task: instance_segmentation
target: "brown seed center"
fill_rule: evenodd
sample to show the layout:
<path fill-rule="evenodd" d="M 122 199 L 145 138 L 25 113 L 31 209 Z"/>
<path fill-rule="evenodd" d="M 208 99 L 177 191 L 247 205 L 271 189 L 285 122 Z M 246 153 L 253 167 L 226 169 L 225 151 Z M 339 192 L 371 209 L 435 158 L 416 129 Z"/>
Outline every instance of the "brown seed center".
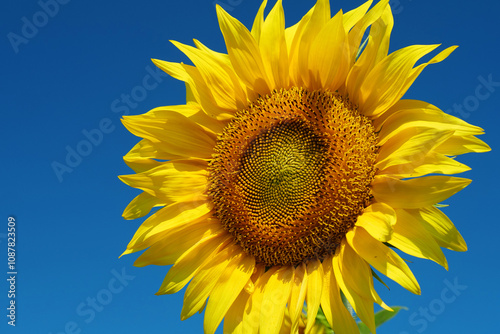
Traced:
<path fill-rule="evenodd" d="M 377 149 L 375 132 L 370 120 L 358 113 L 356 108 L 345 98 L 335 93 L 318 91 L 311 92 L 295 87 L 287 90 L 275 91 L 269 96 L 260 98 L 246 109 L 237 113 L 219 137 L 209 169 L 209 195 L 214 207 L 214 215 L 245 251 L 267 266 L 278 265 L 295 265 L 312 258 L 320 258 L 333 253 L 348 230 L 352 228 L 358 216 L 371 200 L 370 185 L 375 173 L 374 167 Z"/>

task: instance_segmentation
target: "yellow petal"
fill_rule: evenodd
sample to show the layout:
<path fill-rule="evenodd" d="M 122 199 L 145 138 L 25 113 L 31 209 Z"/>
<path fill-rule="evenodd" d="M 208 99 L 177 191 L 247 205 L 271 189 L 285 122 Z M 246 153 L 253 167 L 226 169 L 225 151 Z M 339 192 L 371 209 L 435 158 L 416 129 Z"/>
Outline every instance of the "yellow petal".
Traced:
<path fill-rule="evenodd" d="M 245 290 L 242 290 L 237 298 L 231 306 L 226 314 L 224 319 L 223 332 L 225 334 L 245 334 L 243 326 L 243 314 L 245 307 L 247 301 L 250 296 Z"/>
<path fill-rule="evenodd" d="M 306 267 L 303 263 L 296 267 L 294 271 L 294 275 L 293 279 L 288 307 L 290 317 L 292 333 L 298 332 L 299 320 L 301 316 L 306 295 L 307 285 L 307 274 Z"/>
<path fill-rule="evenodd" d="M 196 47 L 201 50 L 208 54 L 210 54 L 210 57 L 216 60 L 219 65 L 225 65 L 222 67 L 227 68 L 231 68 L 232 70 L 232 66 L 229 57 L 226 53 L 223 53 L 212 50 L 203 44 L 203 43 L 196 39 L 192 39 Z"/>
<path fill-rule="evenodd" d="M 241 249 L 240 253 L 231 258 L 227 266 L 218 280 L 210 295 L 205 312 L 204 325 L 205 334 L 213 334 L 231 306 L 243 289 L 253 272 L 255 264 L 255 260 L 253 256 L 248 256 Z"/>
<path fill-rule="evenodd" d="M 170 154 L 163 152 L 150 141 L 146 139 L 142 139 L 139 143 L 134 146 L 123 158 L 126 164 L 137 173 L 143 172 L 158 166 L 162 163 L 154 159 L 166 160 L 170 160 L 183 158 L 181 156 Z"/>
<path fill-rule="evenodd" d="M 371 237 L 367 231 L 360 227 L 355 227 L 345 235 L 349 244 L 356 252 L 361 257 L 377 270 L 399 284 L 406 289 L 416 294 L 420 294 L 420 287 L 414 276 L 404 261 L 393 250 Z"/>
<path fill-rule="evenodd" d="M 154 108 L 147 113 L 141 116 L 147 115 L 154 118 L 161 119 L 167 119 L 171 111 L 174 111 L 188 118 L 189 118 L 198 113 L 201 109 L 199 105 L 195 104 L 185 104 L 181 105 L 176 105 L 160 107 Z"/>
<path fill-rule="evenodd" d="M 204 158 L 210 158 L 215 144 L 216 135 L 208 132 L 190 120 L 185 116 L 167 107 L 153 109 L 148 113 L 138 116 L 124 116 L 122 122 L 129 131 L 135 135 L 149 140 L 162 149 L 162 151 L 177 155 L 184 156 Z"/>
<path fill-rule="evenodd" d="M 245 85 L 243 81 L 239 78 L 234 69 L 230 58 L 228 54 L 224 53 L 217 52 L 210 49 L 198 40 L 194 39 L 193 40 L 197 48 L 203 51 L 207 57 L 211 58 L 225 73 L 230 79 L 233 84 L 234 91 L 238 102 L 242 103 L 242 106 L 237 108 L 240 109 L 246 106 L 249 101 L 253 101 L 257 98 L 258 94 L 254 92 L 252 88 Z M 221 118 L 225 120 L 224 116 Z"/>
<path fill-rule="evenodd" d="M 181 290 L 193 277 L 200 269 L 204 263 L 214 256 L 218 248 L 223 237 L 219 238 L 218 236 L 212 237 L 208 236 L 206 239 L 190 248 L 188 251 L 184 252 L 170 269 L 165 277 L 159 290 L 156 294 L 158 295 L 175 293 Z"/>
<path fill-rule="evenodd" d="M 243 24 L 231 16 L 217 4 L 217 14 L 220 28 L 224 37 L 229 57 L 234 68 L 239 77 L 244 81 L 247 86 L 252 88 L 257 92 L 264 95 L 270 91 L 266 74 L 263 64 L 261 55 L 257 44 L 251 34 Z"/>
<path fill-rule="evenodd" d="M 124 211 L 122 215 L 127 220 L 139 218 L 144 216 L 148 214 L 153 207 L 158 206 L 162 206 L 166 205 L 169 201 L 162 200 L 151 195 L 147 193 L 143 192 L 132 200 L 127 206 Z"/>
<path fill-rule="evenodd" d="M 281 0 L 278 0 L 268 15 L 262 27 L 262 33 L 260 37 L 259 44 L 264 67 L 268 76 L 271 90 L 288 87 L 289 75 L 289 67 L 287 47 L 285 37 L 285 19 Z"/>
<path fill-rule="evenodd" d="M 186 105 L 191 105 L 195 104 L 198 105 L 193 89 L 188 83 L 185 83 L 186 93 Z"/>
<path fill-rule="evenodd" d="M 200 267 L 193 279 L 187 288 L 184 297 L 183 307 L 181 313 L 181 320 L 184 320 L 190 317 L 203 308 L 207 299 L 211 293 L 221 275 L 228 265 L 229 259 L 239 251 L 239 247 L 232 246 L 226 247 L 227 240 L 232 239 L 229 237 L 226 241 L 213 251 Z"/>
<path fill-rule="evenodd" d="M 437 130 L 453 130 L 456 136 L 471 135 L 479 135 L 485 132 L 479 127 L 471 125 L 464 121 L 456 117 L 446 114 L 438 108 L 424 101 L 412 100 L 400 100 L 386 113 L 374 121 L 374 126 L 380 130 L 378 135 L 379 145 L 383 145 L 386 141 L 404 130 L 417 127 L 422 128 L 433 128 Z"/>
<path fill-rule="evenodd" d="M 310 48 L 312 43 L 321 29 L 331 19 L 329 0 L 317 0 L 316 4 L 313 7 L 300 21 L 295 32 L 293 40 L 290 46 L 289 56 L 292 82 L 296 85 L 302 85 L 309 86 L 309 60 Z"/>
<path fill-rule="evenodd" d="M 282 334 L 299 333 L 298 330 L 298 329 L 294 332 L 292 329 L 292 324 L 288 315 L 288 310 L 285 310 L 285 315 L 283 323 L 278 333 L 278 334 Z"/>
<path fill-rule="evenodd" d="M 350 31 L 352 27 L 364 17 L 368 9 L 371 5 L 373 1 L 369 0 L 370 1 L 367 1 L 362 5 L 350 11 L 345 13 L 343 16 L 344 27 L 346 31 Z"/>
<path fill-rule="evenodd" d="M 403 209 L 397 209 L 397 222 L 394 228 L 394 232 L 392 238 L 389 243 L 404 252 L 408 254 L 416 257 L 429 259 L 441 265 L 446 269 L 448 269 L 448 265 L 445 257 L 439 246 L 436 242 L 419 221 L 418 216 L 414 216 L 411 211 L 407 211 Z"/>
<path fill-rule="evenodd" d="M 206 161 L 198 159 L 192 159 L 190 160 L 177 160 L 162 163 L 160 166 L 144 172 L 130 175 L 125 175 L 119 176 L 121 181 L 132 187 L 140 189 L 155 197 L 165 200 L 170 200 L 180 202 L 187 201 L 202 200 L 207 186 L 207 165 Z"/>
<path fill-rule="evenodd" d="M 352 11 L 352 16 L 350 13 L 346 13 L 346 22 L 350 25 L 357 20 L 354 26 L 350 29 L 348 37 L 349 45 L 349 50 L 351 54 L 351 61 L 354 62 L 361 42 L 361 40 L 367 28 L 382 16 L 388 5 L 389 0 L 380 1 L 371 9 L 364 15 L 360 16 L 369 4 L 368 6 L 372 3 L 370 2 L 366 3 L 356 10 L 356 12 Z M 346 27 L 346 30 L 349 30 L 349 27 Z"/>
<path fill-rule="evenodd" d="M 291 27 L 285 30 L 285 38 L 287 42 L 287 48 L 289 56 L 290 68 L 290 76 L 291 84 L 298 86 L 302 84 L 302 75 L 300 71 L 299 64 L 299 52 L 301 40 L 305 30 L 310 20 L 316 6 L 313 6 L 302 18 L 298 23 Z"/>
<path fill-rule="evenodd" d="M 345 81 L 350 63 L 349 53 L 344 49 L 347 47 L 346 40 L 346 33 L 344 29 L 342 11 L 341 11 L 327 22 L 323 28 L 319 32 L 311 46 L 311 50 L 309 54 L 309 70 L 311 73 L 311 83 L 313 89 L 328 89 L 335 92 Z"/>
<path fill-rule="evenodd" d="M 371 25 L 370 34 L 368 38 L 368 43 L 350 71 L 347 80 L 346 84 L 349 95 L 352 100 L 359 100 L 360 87 L 366 76 L 377 63 L 383 58 L 387 56 L 391 31 L 394 23 L 390 6 L 386 6 L 380 18 Z"/>
<path fill-rule="evenodd" d="M 458 46 L 452 46 L 442 51 L 437 55 L 433 57 L 430 61 L 417 66 L 410 71 L 410 74 L 403 84 L 402 84 L 400 96 L 403 96 L 404 94 L 409 88 L 424 69 L 430 64 L 434 64 L 442 61 L 448 57 Z"/>
<path fill-rule="evenodd" d="M 262 27 L 264 23 L 264 14 L 265 8 L 267 4 L 267 0 L 264 0 L 259 8 L 259 9 L 255 18 L 253 24 L 251 31 L 251 33 L 253 37 L 257 43 L 260 43 L 260 38 L 262 34 Z"/>
<path fill-rule="evenodd" d="M 211 210 L 207 204 L 203 202 L 187 202 L 185 203 L 173 203 L 157 211 L 142 223 L 127 246 L 127 251 L 123 253 L 126 254 L 142 250 L 152 245 L 163 238 L 164 234 L 177 228 L 188 227 L 198 222 L 206 220 Z"/>
<path fill-rule="evenodd" d="M 211 54 L 190 46 L 178 42 L 172 41 L 173 44 L 189 57 L 199 71 L 207 86 L 210 90 L 214 98 L 216 105 L 221 109 L 220 113 L 231 113 L 243 107 L 246 103 L 246 96 L 242 96 L 240 92 L 242 92 L 239 82 L 235 82 L 222 66 L 217 61 L 217 59 L 212 58 Z M 219 115 L 215 115 L 215 117 L 220 117 Z"/>
<path fill-rule="evenodd" d="M 298 56 L 297 58 L 298 62 L 297 67 L 302 75 L 302 79 L 306 87 L 310 87 L 309 68 L 309 56 L 312 51 L 311 48 L 312 43 L 318 34 L 331 18 L 330 5 L 329 0 L 317 0 L 310 18 L 304 30 L 299 43 Z"/>
<path fill-rule="evenodd" d="M 200 125 L 203 129 L 209 133 L 212 133 L 216 135 L 220 135 L 227 124 L 229 120 L 219 120 L 208 115 L 197 105 L 199 111 L 194 114 L 188 117 L 192 121 Z M 222 115 L 221 117 L 224 118 L 226 114 L 219 114 L 219 116 Z M 172 160 L 174 159 L 169 159 Z"/>
<path fill-rule="evenodd" d="M 245 307 L 245 311 L 243 319 L 243 326 L 248 334 L 258 334 L 262 317 L 262 313 L 269 311 L 262 308 L 262 304 L 265 288 L 271 276 L 277 271 L 278 267 L 270 267 L 265 273 L 263 273 L 259 276 L 255 284 L 255 288 L 251 298 L 249 298 Z"/>
<path fill-rule="evenodd" d="M 385 111 L 400 99 L 406 91 L 402 91 L 402 86 L 410 75 L 414 65 L 419 59 L 439 46 L 437 45 L 412 45 L 394 52 L 381 60 L 366 76 L 359 88 L 359 99 L 356 101 L 359 105 L 361 113 L 367 116 L 372 116 L 377 115 Z"/>
<path fill-rule="evenodd" d="M 219 121 L 208 115 L 205 112 L 202 108 L 198 103 L 189 103 L 185 105 L 180 105 L 164 107 L 159 107 L 151 110 L 151 111 L 147 113 L 157 119 L 167 119 L 168 121 L 170 111 L 174 111 L 185 116 L 190 120 L 199 125 L 207 132 L 207 134 L 213 137 L 221 133 L 225 123 L 223 121 Z M 172 160 L 171 158 L 166 160 Z"/>
<path fill-rule="evenodd" d="M 195 99 L 198 104 L 202 106 L 203 110 L 209 115 L 218 119 L 227 119 L 232 117 L 233 112 L 228 113 L 221 112 L 210 89 L 204 80 L 198 68 L 185 64 L 168 62 L 156 59 L 153 59 L 154 64 L 168 74 L 177 79 L 185 82 L 190 88 L 186 91 L 189 93 L 188 100 Z"/>
<path fill-rule="evenodd" d="M 145 159 L 132 159 L 128 158 L 130 157 L 124 156 L 124 161 L 133 171 L 137 173 L 141 173 L 149 170 L 159 166 L 163 163 L 160 162 L 152 159 L 147 158 Z"/>
<path fill-rule="evenodd" d="M 364 54 L 368 52 L 371 53 L 370 58 L 373 60 L 370 63 L 369 69 L 373 66 L 371 64 L 375 64 L 388 55 L 390 39 L 390 37 L 394 23 L 392 12 L 390 6 L 386 6 L 382 14 L 378 20 L 373 23 L 370 29 L 370 36 L 375 44 L 373 47 L 369 47 L 369 44 L 363 53 Z"/>
<path fill-rule="evenodd" d="M 340 290 L 334 272 L 332 265 L 333 256 L 329 256 L 323 260 L 323 271 L 324 275 L 323 290 L 326 292 L 321 295 L 321 306 L 327 320 L 331 327 L 336 333 L 355 334 L 359 334 L 359 330 L 353 318 L 350 313 L 343 304 L 340 294 Z"/>
<path fill-rule="evenodd" d="M 190 224 L 184 228 L 175 229 L 167 234 L 164 235 L 162 239 L 154 244 L 139 256 L 134 263 L 135 266 L 141 267 L 152 264 L 157 265 L 172 265 L 187 251 L 192 251 L 190 250 L 195 244 L 197 249 L 204 244 L 218 245 L 224 235 L 222 227 L 218 224 L 207 220 L 194 224 Z M 211 247 L 210 250 L 216 247 Z M 215 241 L 211 239 L 217 239 Z"/>
<path fill-rule="evenodd" d="M 401 180 L 384 176 L 376 176 L 372 184 L 372 188 L 374 196 L 377 202 L 384 202 L 395 208 L 419 208 L 435 204 L 441 202 L 466 187 L 472 180 L 462 178 L 447 176 L 429 176 L 407 180 Z"/>
<path fill-rule="evenodd" d="M 270 277 L 265 287 L 261 307 L 264 312 L 261 311 L 260 326 L 260 334 L 273 334 L 278 332 L 283 322 L 285 309 L 290 296 L 290 292 L 293 275 L 293 267 L 287 266 L 279 269 Z"/>
<path fill-rule="evenodd" d="M 435 152 L 430 152 L 420 158 L 416 157 L 414 161 L 385 168 L 377 172 L 380 175 L 388 174 L 402 178 L 417 177 L 429 174 L 455 174 L 464 172 L 470 170 L 470 168 L 454 159 Z"/>
<path fill-rule="evenodd" d="M 295 35 L 299 26 L 300 22 L 298 22 L 298 23 L 292 26 L 285 29 L 285 38 L 287 46 L 287 51 L 290 57 L 291 53 L 290 54 L 292 44 L 295 37 Z"/>
<path fill-rule="evenodd" d="M 377 168 L 382 169 L 397 165 L 411 163 L 423 157 L 429 152 L 444 142 L 453 135 L 453 130 L 441 130 L 415 127 L 406 129 L 400 132 L 395 136 L 391 137 L 380 149 L 376 166 Z"/>
<path fill-rule="evenodd" d="M 375 332 L 375 322 L 374 313 L 372 292 L 371 292 L 373 284 L 371 271 L 367 263 L 358 256 L 350 247 L 344 239 L 336 252 L 333 260 L 333 264 L 337 280 L 341 289 L 355 311 L 357 315 L 374 334 Z"/>
<path fill-rule="evenodd" d="M 182 63 L 169 62 L 157 59 L 151 59 L 154 64 L 159 68 L 171 76 L 176 79 L 184 82 L 190 85 L 191 89 L 193 89 L 192 93 L 196 95 L 198 94 L 195 90 L 196 86 L 193 81 L 193 79 L 189 76 L 184 67 Z"/>
<path fill-rule="evenodd" d="M 394 210 L 389 205 L 382 203 L 374 203 L 366 208 L 362 214 L 357 218 L 356 226 L 360 226 L 364 228 L 376 239 L 382 242 L 387 242 L 391 237 L 393 231 L 392 227 L 396 222 L 396 214 Z"/>
<path fill-rule="evenodd" d="M 436 148 L 435 151 L 447 155 L 458 155 L 473 152 L 477 153 L 486 152 L 490 151 L 491 149 L 486 143 L 479 139 L 473 136 L 453 136 L 447 140 Z"/>
<path fill-rule="evenodd" d="M 323 292 L 323 268 L 320 261 L 316 259 L 312 259 L 307 264 L 307 274 L 308 278 L 307 285 L 307 293 L 306 297 L 307 307 L 307 322 L 305 331 L 306 333 L 311 329 L 315 322 L 315 320 L 320 304 L 321 300 L 321 296 Z"/>
<path fill-rule="evenodd" d="M 227 120 L 232 118 L 234 114 L 234 109 L 223 109 L 219 106 L 219 102 L 217 100 L 217 96 L 214 96 L 210 86 L 204 81 L 202 76 L 198 68 L 183 64 L 182 65 L 188 76 L 192 78 L 193 84 L 191 86 L 198 95 L 197 96 L 198 102 L 201 106 L 206 114 L 218 120 Z M 235 87 L 235 92 L 238 88 Z M 241 105 L 238 102 L 237 105 Z"/>
<path fill-rule="evenodd" d="M 129 161 L 148 159 L 171 160 L 185 158 L 184 154 L 182 156 L 169 153 L 161 150 L 161 147 L 146 139 L 142 139 L 124 156 L 124 160 Z"/>
<path fill-rule="evenodd" d="M 457 251 L 467 251 L 467 246 L 463 238 L 449 218 L 440 210 L 432 206 L 413 210 L 406 210 L 409 212 L 415 217 L 417 217 L 420 222 L 424 227 L 434 238 L 441 248 L 442 247 Z"/>

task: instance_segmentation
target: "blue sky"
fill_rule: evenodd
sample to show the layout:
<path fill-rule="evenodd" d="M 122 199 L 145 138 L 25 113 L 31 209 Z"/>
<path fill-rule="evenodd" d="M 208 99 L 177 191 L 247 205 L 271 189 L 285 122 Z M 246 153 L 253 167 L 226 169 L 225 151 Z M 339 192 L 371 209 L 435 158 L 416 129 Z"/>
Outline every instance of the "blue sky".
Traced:
<path fill-rule="evenodd" d="M 202 314 L 180 322 L 183 293 L 167 296 L 154 296 L 168 268 L 160 267 L 136 268 L 132 266 L 136 254 L 118 258 L 142 220 L 126 221 L 120 216 L 127 203 L 139 192 L 119 182 L 117 175 L 131 173 L 121 157 L 139 140 L 125 130 L 118 119 L 125 114 L 141 114 L 157 106 L 184 103 L 184 84 L 157 72 L 150 58 L 187 62 L 187 58 L 167 41 L 171 39 L 190 44 L 194 37 L 215 50 L 225 51 L 215 14 L 215 2 L 195 0 L 177 1 L 138 1 L 18 0 L 4 5 L 0 13 L 1 99 L 3 119 L 1 127 L 2 184 L 0 214 L 0 255 L 2 272 L 0 286 L 0 332 L 5 333 L 201 333 Z M 382 334 L 495 332 L 500 278 L 497 262 L 499 224 L 494 210 L 498 205 L 498 132 L 500 92 L 500 66 L 498 62 L 498 1 L 483 1 L 469 4 L 448 0 L 392 1 L 396 25 L 390 42 L 392 51 L 408 45 L 441 43 L 461 46 L 445 62 L 427 67 L 405 97 L 425 100 L 487 131 L 483 138 L 493 149 L 491 153 L 462 155 L 459 159 L 473 168 L 462 176 L 474 179 L 470 186 L 446 202 L 451 207 L 444 209 L 467 241 L 469 249 L 466 253 L 445 252 L 449 262 L 449 272 L 429 261 L 414 259 L 411 266 L 422 287 L 422 296 L 415 296 L 390 282 L 391 292 L 379 285 L 380 296 L 390 305 L 403 305 L 409 308 L 379 330 Z M 16 219 L 16 328 L 7 325 L 8 290 L 7 245 L 6 234 L 10 215 Z M 260 3 L 252 0 L 220 0 L 219 4 L 249 27 Z M 314 4 L 313 0 L 295 2 L 284 0 L 287 25 L 293 24 Z M 332 12 L 353 9 L 363 1 L 332 1 Z M 54 165 L 67 167 L 56 173 Z"/>

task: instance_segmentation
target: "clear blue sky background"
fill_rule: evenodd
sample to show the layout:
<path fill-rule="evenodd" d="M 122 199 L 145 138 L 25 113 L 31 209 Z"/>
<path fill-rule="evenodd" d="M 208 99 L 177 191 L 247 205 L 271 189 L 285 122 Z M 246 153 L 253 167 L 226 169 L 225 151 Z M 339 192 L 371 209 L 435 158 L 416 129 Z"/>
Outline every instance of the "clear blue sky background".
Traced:
<path fill-rule="evenodd" d="M 121 157 L 139 140 L 124 129 L 119 120 L 124 113 L 141 114 L 155 106 L 184 103 L 184 85 L 176 80 L 157 75 L 142 82 L 150 72 L 156 73 L 150 58 L 178 61 L 188 61 L 168 40 L 172 39 L 185 43 L 197 38 L 213 49 L 226 52 L 217 23 L 214 4 L 211 0 L 161 1 L 69 1 L 47 9 L 52 15 L 41 14 L 42 6 L 35 0 L 18 0 L 4 3 L 0 12 L 1 98 L 2 112 L 1 135 L 2 176 L 0 218 L 0 332 L 5 333 L 157 333 L 201 333 L 203 318 L 200 314 L 184 322 L 179 321 L 183 293 L 169 296 L 154 296 L 168 268 L 160 267 L 136 268 L 132 266 L 136 254 L 118 258 L 142 220 L 126 221 L 120 215 L 127 204 L 139 192 L 119 182 L 117 175 L 131 173 Z M 499 242 L 498 194 L 500 70 L 498 62 L 498 14 L 500 7 L 498 1 L 460 2 L 449 0 L 394 1 L 395 22 L 391 50 L 414 44 L 461 45 L 445 62 L 427 67 L 406 96 L 428 101 L 486 130 L 483 138 L 494 148 L 491 153 L 460 156 L 460 160 L 473 168 L 462 176 L 474 179 L 470 186 L 446 202 L 451 206 L 445 210 L 462 233 L 470 249 L 465 253 L 446 252 L 450 268 L 449 272 L 431 262 L 415 259 L 411 266 L 422 287 L 422 296 L 415 296 L 392 283 L 390 292 L 380 285 L 378 289 L 388 305 L 404 305 L 410 308 L 379 329 L 381 333 L 479 333 L 496 332 L 499 294 L 498 246 Z M 15 329 L 6 324 L 8 302 L 6 234 L 8 216 L 15 216 L 17 223 L 17 318 Z M 222 0 L 220 4 L 249 27 L 260 4 L 254 0 Z M 287 25 L 293 24 L 314 4 L 313 0 L 296 1 L 284 0 Z M 72 160 L 72 171 L 57 176 L 52 166 L 55 161 L 64 165 L 69 151 L 79 148 L 88 154 L 79 160 Z M 332 1 L 332 11 L 348 10 L 360 5 L 362 1 Z M 85 147 L 86 133 L 94 134 L 94 145 Z M 12 45 L 13 33 L 25 38 Z M 131 95 L 129 106 L 120 99 Z M 453 109 L 455 104 L 464 106 L 462 112 Z M 485 87 L 483 82 L 489 80 L 497 84 Z M 101 126 L 102 138 L 94 133 Z M 34 22 L 36 30 L 27 26 Z"/>

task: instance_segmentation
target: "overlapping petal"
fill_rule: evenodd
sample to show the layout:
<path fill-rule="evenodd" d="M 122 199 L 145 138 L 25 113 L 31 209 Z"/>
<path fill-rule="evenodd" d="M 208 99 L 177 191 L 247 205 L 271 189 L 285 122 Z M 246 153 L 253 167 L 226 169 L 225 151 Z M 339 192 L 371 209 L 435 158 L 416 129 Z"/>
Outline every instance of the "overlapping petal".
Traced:
<path fill-rule="evenodd" d="M 464 188 L 472 181 L 468 179 L 448 176 L 428 176 L 406 180 L 402 180 L 387 176 L 376 176 L 372 184 L 373 193 L 376 200 L 390 205 L 395 208 L 418 208 L 433 205 L 443 201 Z"/>
<path fill-rule="evenodd" d="M 163 236 L 173 230 L 180 228 L 182 229 L 187 228 L 199 222 L 204 221 L 209 217 L 210 209 L 206 202 L 187 202 L 185 203 L 172 203 L 157 211 L 142 223 L 127 246 L 127 250 L 122 254 L 127 254 L 139 251 L 151 246 L 156 242 L 162 239 Z"/>
<path fill-rule="evenodd" d="M 277 333 L 281 327 L 285 314 L 286 304 L 289 299 L 292 285 L 293 273 L 293 267 L 282 267 L 273 274 L 268 280 L 264 289 L 261 307 L 260 328 L 259 333 L 266 334 L 270 334 Z"/>
<path fill-rule="evenodd" d="M 270 81 L 267 76 L 260 51 L 259 46 L 246 27 L 240 22 L 231 16 L 217 4 L 217 15 L 219 20 L 219 24 L 226 43 L 228 54 L 234 69 L 238 75 L 248 87 L 252 87 L 258 94 L 267 94 L 270 90 Z"/>
<path fill-rule="evenodd" d="M 168 204 L 168 201 L 163 200 L 149 194 L 145 192 L 143 192 L 133 199 L 127 206 L 124 210 L 123 215 L 124 219 L 134 219 L 142 217 L 148 214 L 153 207 L 158 206 L 164 206 Z"/>
<path fill-rule="evenodd" d="M 362 227 L 376 239 L 382 242 L 386 242 L 391 239 L 394 224 L 396 223 L 396 213 L 392 207 L 383 203 L 374 203 L 365 209 L 363 213 L 358 218 L 356 225 Z"/>
<path fill-rule="evenodd" d="M 234 76 L 234 71 L 215 57 L 209 51 L 192 47 L 178 42 L 171 42 L 189 57 L 198 70 L 205 83 L 206 87 L 209 87 L 211 93 L 217 107 L 221 109 L 220 113 L 213 116 L 223 119 L 223 113 L 232 114 L 236 110 L 243 108 L 247 102 L 247 98 L 241 86 L 239 80 Z"/>
<path fill-rule="evenodd" d="M 187 117 L 180 113 L 173 107 L 156 108 L 143 115 L 137 116 L 124 116 L 122 122 L 129 131 L 135 135 L 149 140 L 166 153 L 184 157 L 189 157 L 210 158 L 216 137 L 214 133 L 208 131 L 199 125 L 193 122 Z"/>
<path fill-rule="evenodd" d="M 393 26 L 393 20 L 392 13 L 389 6 L 382 7 L 383 3 L 379 3 L 377 6 L 375 13 L 369 14 L 374 18 L 380 15 L 380 17 L 372 24 L 366 47 L 354 64 L 348 75 L 346 82 L 346 88 L 349 93 L 349 96 L 354 100 L 359 100 L 360 91 L 360 87 L 366 76 L 381 59 L 387 56 L 391 31 Z M 358 45 L 351 46 L 354 50 L 358 51 Z M 350 55 L 353 51 L 348 51 Z M 359 39 L 356 35 L 355 40 Z M 381 14 L 377 13 L 382 10 Z"/>
<path fill-rule="evenodd" d="M 219 242 L 213 242 L 216 236 L 212 236 L 207 238 L 196 244 L 181 255 L 170 269 L 165 277 L 157 295 L 164 294 L 171 294 L 180 291 L 200 270 L 206 262 L 212 260 L 217 252 L 218 248 L 223 243 Z M 230 251 L 234 251 L 232 248 Z"/>
<path fill-rule="evenodd" d="M 237 249 L 233 247 L 222 247 L 223 243 L 222 242 L 220 251 L 214 250 L 204 262 L 200 266 L 196 276 L 193 279 L 187 288 L 184 297 L 184 301 L 183 308 L 181 312 L 181 319 L 187 319 L 203 308 L 210 294 L 219 278 L 227 267 L 228 266 L 229 258 L 234 255 Z"/>
<path fill-rule="evenodd" d="M 364 294 L 360 294 L 354 287 L 357 287 L 362 293 L 363 288 L 368 288 L 370 287 L 365 284 L 367 279 L 371 279 L 371 275 L 367 276 L 363 276 L 369 268 L 365 261 L 359 261 L 359 257 L 344 257 L 345 241 L 338 249 L 333 259 L 335 275 L 336 275 L 338 282 L 346 298 L 352 306 L 358 316 L 368 327 L 374 334 L 375 330 L 375 326 L 373 301 Z M 356 271 L 352 272 L 345 268 L 345 266 L 356 266 L 357 263 L 359 266 Z M 355 278 L 363 277 L 363 281 L 354 282 L 350 282 L 351 279 Z M 351 259 L 352 263 L 346 263 L 346 261 Z M 352 274 L 359 277 L 352 277 Z M 359 289 L 360 286 L 364 287 Z"/>
<path fill-rule="evenodd" d="M 410 75 L 414 65 L 420 58 L 429 53 L 438 47 L 438 45 L 413 45 L 396 51 L 387 56 L 377 63 L 369 73 L 365 77 L 358 89 L 359 98 L 356 100 L 362 113 L 367 116 L 372 116 L 380 114 L 389 108 L 401 98 L 405 92 L 402 88 Z"/>
<path fill-rule="evenodd" d="M 341 291 L 339 285 L 333 266 L 333 257 L 331 255 L 322 261 L 324 277 L 323 287 L 325 291 L 321 299 L 321 306 L 329 324 L 334 331 L 336 332 L 348 334 L 358 334 L 359 330 L 352 316 L 345 306 L 340 295 Z"/>
<path fill-rule="evenodd" d="M 395 252 L 387 246 L 374 239 L 367 231 L 360 227 L 355 227 L 354 229 L 346 234 L 346 239 L 349 244 L 356 252 L 360 256 L 372 266 L 386 276 L 395 281 L 408 290 L 416 294 L 420 294 L 420 287 L 413 274 L 407 265 L 396 252 Z"/>
<path fill-rule="evenodd" d="M 253 272 L 255 264 L 255 259 L 247 255 L 240 251 L 238 254 L 230 258 L 227 266 L 216 283 L 208 301 L 205 316 L 204 328 L 206 334 L 213 334 L 231 306 L 243 289 Z"/>
<path fill-rule="evenodd" d="M 320 306 L 322 293 L 323 293 L 323 268 L 320 261 L 317 259 L 312 259 L 307 264 L 307 274 L 308 278 L 307 283 L 306 302 L 308 307 L 307 312 L 307 320 L 306 327 L 305 331 L 308 332 L 313 326 L 315 322 L 316 315 Z"/>
<path fill-rule="evenodd" d="M 190 159 L 186 160 L 177 160 L 165 162 L 156 167 L 141 173 L 120 176 L 120 180 L 132 187 L 140 189 L 149 194 L 163 200 L 169 201 L 182 202 L 200 200 L 204 199 L 206 188 L 206 171 L 207 165 L 206 161 L 199 159 Z"/>
<path fill-rule="evenodd" d="M 404 210 L 411 215 L 422 224 L 425 229 L 431 234 L 441 248 L 442 247 L 457 251 L 467 251 L 467 246 L 463 238 L 449 218 L 440 210 L 433 206 L 430 206 L 417 209 Z"/>
<path fill-rule="evenodd" d="M 309 57 L 311 53 L 311 47 L 313 42 L 318 34 L 331 18 L 330 7 L 329 0 L 318 0 L 311 10 L 299 21 L 297 28 L 290 46 L 290 55 L 289 55 L 291 71 L 290 75 L 295 85 L 303 85 L 307 86 L 310 82 L 309 71 Z"/>
<path fill-rule="evenodd" d="M 285 19 L 281 0 L 278 0 L 275 5 L 271 10 L 262 25 L 260 37 L 258 42 L 263 61 L 263 65 L 268 76 L 271 90 L 278 89 L 289 86 L 289 64 L 287 47 L 285 37 Z"/>
<path fill-rule="evenodd" d="M 308 60 L 310 77 L 309 80 L 309 85 L 313 90 L 320 89 L 328 89 L 335 92 L 339 87 L 343 85 L 349 69 L 350 62 L 350 53 L 345 51 L 348 48 L 346 31 L 344 29 L 343 16 L 341 11 L 324 25 L 315 38 L 311 46 Z"/>
<path fill-rule="evenodd" d="M 294 275 L 293 280 L 291 286 L 290 299 L 288 303 L 288 311 L 291 322 L 291 331 L 294 332 L 298 331 L 299 321 L 302 314 L 302 311 L 306 295 L 308 278 L 305 264 L 300 265 L 294 269 Z"/>
<path fill-rule="evenodd" d="M 394 232 L 390 241 L 391 244 L 402 251 L 413 256 L 432 260 L 448 269 L 448 265 L 445 256 L 436 242 L 420 222 L 420 221 L 404 209 L 397 209 L 397 222 L 394 227 Z"/>

